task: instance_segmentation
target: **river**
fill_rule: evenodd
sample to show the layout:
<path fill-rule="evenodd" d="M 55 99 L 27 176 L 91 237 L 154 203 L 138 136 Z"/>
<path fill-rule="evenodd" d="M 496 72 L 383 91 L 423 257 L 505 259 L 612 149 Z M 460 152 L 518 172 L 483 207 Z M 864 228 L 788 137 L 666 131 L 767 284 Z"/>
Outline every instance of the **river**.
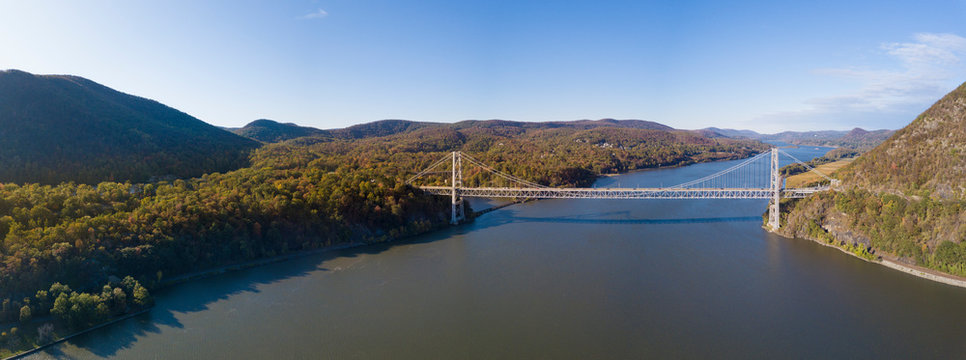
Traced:
<path fill-rule="evenodd" d="M 812 242 L 773 235 L 761 229 L 765 200 L 545 200 L 516 205 L 483 215 L 473 223 L 395 243 L 343 249 L 185 283 L 157 292 L 155 308 L 146 314 L 88 333 L 30 358 L 234 359 L 241 358 L 390 358 L 394 359 L 591 358 L 960 358 L 966 356 L 966 289 L 931 282 L 866 262 Z M 732 161 L 633 173 L 599 180 L 597 186 L 655 186 L 675 184 L 719 171 L 737 163 Z M 787 150 L 802 160 L 822 154 L 826 149 L 804 148 Z"/>

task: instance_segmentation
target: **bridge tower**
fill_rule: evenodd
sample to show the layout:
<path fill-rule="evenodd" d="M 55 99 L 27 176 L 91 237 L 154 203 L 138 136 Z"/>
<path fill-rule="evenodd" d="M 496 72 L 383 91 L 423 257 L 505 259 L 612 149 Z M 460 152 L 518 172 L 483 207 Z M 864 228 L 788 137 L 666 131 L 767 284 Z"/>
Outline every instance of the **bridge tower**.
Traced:
<path fill-rule="evenodd" d="M 779 207 L 782 182 L 781 176 L 779 172 L 779 150 L 777 147 L 771 149 L 771 170 L 770 185 L 772 196 L 771 203 L 769 207 L 769 219 L 768 224 L 773 231 L 779 229 L 780 225 L 780 209 Z"/>
<path fill-rule="evenodd" d="M 461 221 L 465 220 L 465 216 L 463 203 L 463 199 L 460 195 L 460 190 L 462 187 L 462 159 L 461 152 L 455 150 L 452 154 L 452 175 L 451 204 L 452 208 L 451 217 L 451 224 L 457 224 Z"/>

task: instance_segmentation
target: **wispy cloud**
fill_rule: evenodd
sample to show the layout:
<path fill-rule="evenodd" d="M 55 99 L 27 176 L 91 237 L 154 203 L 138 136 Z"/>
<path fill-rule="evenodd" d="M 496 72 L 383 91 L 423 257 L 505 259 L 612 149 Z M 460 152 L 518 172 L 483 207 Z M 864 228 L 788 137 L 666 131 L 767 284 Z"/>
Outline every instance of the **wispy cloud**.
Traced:
<path fill-rule="evenodd" d="M 824 126 L 835 126 L 900 127 L 911 121 L 913 116 L 966 79 L 966 38 L 953 34 L 920 33 L 913 36 L 913 41 L 881 44 L 879 54 L 896 65 L 884 68 L 835 68 L 814 70 L 814 74 L 848 79 L 856 83 L 858 90 L 848 93 L 805 100 L 806 110 L 765 115 L 765 119 L 793 119 L 816 122 Z"/>
<path fill-rule="evenodd" d="M 328 16 L 328 12 L 323 9 L 320 8 L 316 10 L 304 15 L 299 18 L 303 19 L 319 19 Z"/>

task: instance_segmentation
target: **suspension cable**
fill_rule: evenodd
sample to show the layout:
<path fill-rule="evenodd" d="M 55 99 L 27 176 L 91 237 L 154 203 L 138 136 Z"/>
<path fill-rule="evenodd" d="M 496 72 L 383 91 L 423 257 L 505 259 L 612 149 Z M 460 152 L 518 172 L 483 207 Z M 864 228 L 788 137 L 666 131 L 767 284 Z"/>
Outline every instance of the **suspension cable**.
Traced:
<path fill-rule="evenodd" d="M 529 187 L 540 188 L 548 188 L 548 186 L 543 185 L 528 181 L 512 175 L 503 172 L 495 169 L 468 155 L 462 153 L 462 157 L 467 160 L 471 163 L 478 166 L 488 171 L 505 179 L 525 185 Z"/>
<path fill-rule="evenodd" d="M 716 178 L 720 176 L 733 171 L 748 164 L 761 158 L 768 154 L 768 152 L 764 152 L 753 157 L 748 159 L 741 163 L 724 170 L 718 172 L 704 177 L 699 179 L 687 182 L 677 185 L 670 187 L 673 188 L 682 188 L 687 187 Z"/>
<path fill-rule="evenodd" d="M 429 173 L 437 167 L 441 165 L 450 159 L 450 155 L 445 156 L 428 167 L 410 178 L 404 182 L 408 185 L 411 185 L 413 181 L 420 177 Z"/>

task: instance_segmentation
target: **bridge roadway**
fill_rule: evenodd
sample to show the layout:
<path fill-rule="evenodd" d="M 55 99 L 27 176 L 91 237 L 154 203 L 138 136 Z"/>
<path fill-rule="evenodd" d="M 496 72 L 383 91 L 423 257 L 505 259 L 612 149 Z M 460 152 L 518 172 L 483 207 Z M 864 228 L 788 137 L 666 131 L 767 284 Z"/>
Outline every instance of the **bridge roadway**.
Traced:
<path fill-rule="evenodd" d="M 761 188 L 554 188 L 550 187 L 510 188 L 493 188 L 489 187 L 477 188 L 459 187 L 457 191 L 459 197 L 514 198 L 572 199 L 772 199 L 774 195 L 773 189 Z M 781 189 L 781 198 L 803 198 L 813 193 L 828 190 L 828 186 L 807 188 Z M 434 195 L 452 195 L 454 188 L 450 186 L 421 186 L 420 189 Z"/>

